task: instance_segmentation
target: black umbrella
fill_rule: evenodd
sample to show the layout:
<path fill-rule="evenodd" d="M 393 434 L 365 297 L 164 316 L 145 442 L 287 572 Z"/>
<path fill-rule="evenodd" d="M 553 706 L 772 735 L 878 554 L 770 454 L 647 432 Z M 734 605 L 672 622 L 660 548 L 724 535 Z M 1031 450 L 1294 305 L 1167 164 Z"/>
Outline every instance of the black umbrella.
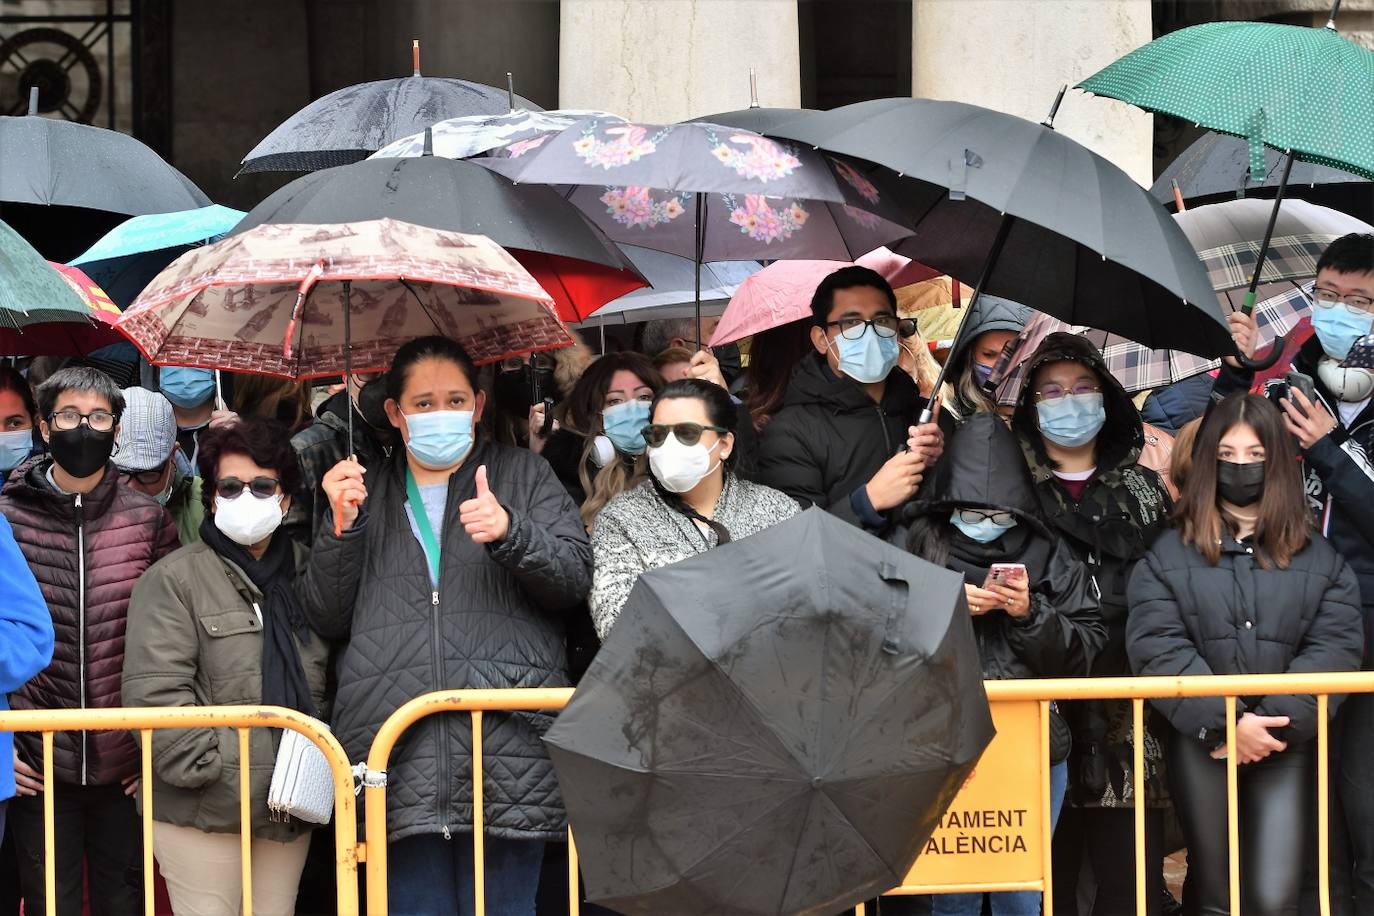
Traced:
<path fill-rule="evenodd" d="M 187 210 L 209 205 L 210 201 L 193 183 L 150 148 L 126 134 L 78 123 L 28 115 L 0 118 L 0 216 L 50 259 L 64 262 L 76 256 L 129 216 Z"/>
<path fill-rule="evenodd" d="M 317 99 L 279 125 L 243 159 L 239 174 L 267 171 L 310 171 L 358 162 L 394 141 L 419 132 L 437 122 L 456 117 L 497 114 L 516 109 L 543 110 L 510 90 L 458 79 L 422 77 L 416 43 L 413 76 L 351 85 Z"/>
<path fill-rule="evenodd" d="M 1264 176 L 1261 182 L 1251 182 L 1249 145 L 1246 139 L 1209 131 L 1184 150 L 1165 170 L 1151 188 L 1151 192 L 1161 203 L 1170 204 L 1176 202 L 1175 187 L 1188 208 L 1243 197 L 1274 198 L 1282 179 L 1285 155 L 1266 146 Z M 1374 183 L 1360 176 L 1332 167 L 1295 160 L 1285 193 L 1287 197 L 1293 197 L 1343 212 L 1367 223 L 1374 222 Z"/>
<path fill-rule="evenodd" d="M 749 108 L 699 117 L 690 120 L 697 122 L 713 123 L 751 131 L 766 135 L 771 133 L 773 129 L 807 115 L 816 113 L 817 109 L 799 108 L 767 108 L 754 106 Z"/>
<path fill-rule="evenodd" d="M 993 733 L 961 577 L 880 541 L 815 508 L 774 528 L 642 576 L 573 699 L 546 737 L 576 838 L 589 897 L 625 914 L 830 914 L 899 885 Z"/>
<path fill-rule="evenodd" d="M 863 102 L 812 115 L 774 129 L 778 135 L 870 161 L 906 177 L 907 211 L 914 216 L 915 234 L 892 249 L 966 281 L 977 279 L 975 297 L 983 291 L 1021 302 L 1068 322 L 1111 331 L 1155 349 L 1177 349 L 1210 357 L 1236 354 L 1230 332 L 1205 272 L 1186 236 L 1153 198 L 1118 167 L 1052 128 L 1054 112 L 1041 124 L 965 103 L 906 98 Z"/>

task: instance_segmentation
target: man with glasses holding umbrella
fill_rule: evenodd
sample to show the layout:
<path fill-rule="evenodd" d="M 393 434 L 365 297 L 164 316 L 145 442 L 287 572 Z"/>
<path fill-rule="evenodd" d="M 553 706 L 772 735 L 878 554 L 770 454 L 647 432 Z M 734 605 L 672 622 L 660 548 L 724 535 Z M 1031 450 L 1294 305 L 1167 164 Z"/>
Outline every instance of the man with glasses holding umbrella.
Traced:
<path fill-rule="evenodd" d="M 833 272 L 818 285 L 812 300 L 814 357 L 804 357 L 795 369 L 782 408 L 764 430 L 759 447 L 757 481 L 787 493 L 805 506 L 816 505 L 866 530 L 881 534 L 890 526 L 890 512 L 910 500 L 943 448 L 943 435 L 935 422 L 914 426 L 926 403 L 908 374 L 897 366 L 902 347 L 916 331 L 914 320 L 898 318 L 894 291 L 879 274 L 866 268 L 851 265 Z"/>

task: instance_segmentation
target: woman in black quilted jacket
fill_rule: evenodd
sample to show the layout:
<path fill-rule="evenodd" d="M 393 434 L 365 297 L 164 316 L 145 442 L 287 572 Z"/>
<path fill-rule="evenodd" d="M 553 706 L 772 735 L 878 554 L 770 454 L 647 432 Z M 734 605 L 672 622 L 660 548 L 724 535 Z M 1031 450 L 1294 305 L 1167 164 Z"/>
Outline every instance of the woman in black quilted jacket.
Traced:
<path fill-rule="evenodd" d="M 485 402 L 467 353 L 451 339 L 429 336 L 401 347 L 387 375 L 386 413 L 407 447 L 365 474 L 356 462 L 343 460 L 325 475 L 321 486 L 331 506 L 316 540 L 302 592 L 313 628 L 328 638 L 351 638 L 339 669 L 333 728 L 352 759 L 363 759 L 384 720 L 406 701 L 426 693 L 455 688 L 523 688 L 567 685 L 563 615 L 586 596 L 591 582 L 591 549 L 576 507 L 546 461 L 526 449 L 502 446 L 476 433 Z M 457 913 L 473 899 L 471 720 L 465 713 L 430 716 L 406 732 L 387 767 L 390 914 Z M 544 715 L 487 715 L 483 734 L 487 911 L 505 916 L 532 916 L 544 842 L 563 839 L 566 820 L 555 777 L 540 737 L 550 721 Z"/>
<path fill-rule="evenodd" d="M 1222 401 L 1199 429 L 1194 462 L 1179 499 L 1176 528 L 1161 536 L 1134 570 L 1128 589 L 1127 649 L 1134 672 L 1143 675 L 1275 674 L 1284 672 L 1357 671 L 1364 639 L 1358 587 L 1352 571 L 1330 545 L 1311 529 L 1293 438 L 1285 429 L 1279 411 L 1263 397 L 1239 394 Z M 1240 910 L 1250 916 L 1296 915 L 1314 786 L 1313 740 L 1319 725 L 1313 696 L 1240 697 L 1235 731 L 1239 771 L 1238 815 L 1242 825 Z M 1187 841 L 1190 865 L 1184 907 L 1199 916 L 1230 914 L 1227 824 L 1226 715 L 1222 697 L 1153 700 L 1175 729 L 1167 754 L 1171 788 Z M 1333 714 L 1340 697 L 1330 698 Z"/>

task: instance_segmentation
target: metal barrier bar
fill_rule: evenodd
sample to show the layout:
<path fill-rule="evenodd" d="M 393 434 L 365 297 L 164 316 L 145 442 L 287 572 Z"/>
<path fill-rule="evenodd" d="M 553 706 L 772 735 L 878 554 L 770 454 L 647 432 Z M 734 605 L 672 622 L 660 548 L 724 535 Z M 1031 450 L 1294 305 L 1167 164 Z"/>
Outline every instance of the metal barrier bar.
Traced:
<path fill-rule="evenodd" d="M 237 728 L 239 760 L 240 790 L 240 827 L 242 908 L 243 916 L 252 916 L 252 894 L 253 890 L 251 852 L 252 844 L 251 801 L 251 751 L 249 730 L 245 728 Z"/>
<path fill-rule="evenodd" d="M 153 828 L 152 809 L 153 804 L 152 791 L 152 729 L 140 729 L 141 765 L 140 790 L 143 797 L 142 827 L 144 839 L 143 846 L 144 902 L 145 916 L 155 916 L 155 883 L 152 878 L 155 872 L 152 837 Z"/>
<path fill-rule="evenodd" d="M 336 879 L 339 916 L 359 916 L 357 865 L 362 850 L 357 841 L 357 824 L 352 771 L 342 746 L 323 723 L 295 710 L 263 706 L 23 710 L 0 712 L 0 731 L 42 733 L 46 912 L 50 916 L 56 915 L 53 750 L 53 733 L 73 731 L 139 731 L 144 751 L 142 771 L 144 799 L 144 867 L 151 861 L 151 731 L 160 729 L 229 728 L 239 729 L 241 762 L 247 760 L 248 728 L 283 728 L 300 732 L 316 744 L 329 762 L 335 785 Z M 250 767 L 240 766 L 241 793 L 246 796 L 251 777 Z M 251 874 L 245 884 L 244 914 L 251 916 Z M 145 905 L 151 914 L 151 867 L 146 874 Z M 251 831 L 241 831 L 251 843 Z"/>
<path fill-rule="evenodd" d="M 1051 771 L 1052 766 L 1049 760 L 1050 734 L 1050 711 L 1051 699 L 1040 700 L 1039 708 L 1040 716 L 1040 746 L 1047 752 L 1038 755 L 1041 774 L 1041 802 L 1044 815 L 1041 819 L 1042 837 L 1042 851 L 1044 875 L 1042 892 L 1043 912 L 1053 914 L 1052 845 Z"/>
<path fill-rule="evenodd" d="M 578 856 L 571 826 L 568 831 L 568 871 L 569 893 L 569 916 L 580 916 L 580 872 Z M 1329 914 L 1322 914 L 1322 916 L 1329 916 Z"/>
<path fill-rule="evenodd" d="M 1148 906 L 1146 891 L 1146 819 L 1144 753 L 1144 699 L 1132 699 L 1132 729 L 1135 863 L 1136 893 L 1136 916 L 1147 916 Z"/>
<path fill-rule="evenodd" d="M 1318 856 L 1320 916 L 1330 916 L 1329 857 L 1329 746 L 1328 695 L 1317 695 L 1318 742 Z"/>
<path fill-rule="evenodd" d="M 1227 725 L 1226 750 L 1227 785 L 1228 853 L 1229 887 L 1231 916 L 1240 916 L 1239 847 L 1238 814 L 1238 770 L 1236 740 L 1236 696 L 1226 696 L 1225 701 L 1225 716 Z"/>
<path fill-rule="evenodd" d="M 484 802 L 483 715 L 481 710 L 471 711 L 473 798 L 474 888 L 476 916 L 485 916 Z"/>

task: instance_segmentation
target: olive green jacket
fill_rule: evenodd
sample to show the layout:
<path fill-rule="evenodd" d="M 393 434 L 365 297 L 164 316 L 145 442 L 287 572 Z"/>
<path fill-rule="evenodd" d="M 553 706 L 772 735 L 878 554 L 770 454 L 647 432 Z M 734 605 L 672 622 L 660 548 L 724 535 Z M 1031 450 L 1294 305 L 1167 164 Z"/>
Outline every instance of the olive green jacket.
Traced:
<path fill-rule="evenodd" d="M 261 656 L 263 646 L 262 625 L 253 605 L 262 603 L 262 595 L 238 566 L 220 557 L 207 545 L 199 542 L 181 548 L 149 568 L 135 586 L 129 607 L 122 686 L 123 703 L 130 707 L 154 707 L 258 704 L 262 702 Z M 238 833 L 240 829 L 239 798 L 239 744 L 235 728 L 204 728 L 153 732 L 153 819 L 208 832 Z M 266 804 L 279 740 L 277 729 L 257 728 L 250 731 L 253 836 L 286 843 L 314 826 L 295 820 L 273 821 Z M 326 715 L 324 692 L 328 650 L 324 638 L 312 633 L 307 644 L 297 641 L 305 674 L 321 716 Z M 296 545 L 295 556 L 298 573 L 308 564 L 308 550 Z"/>
<path fill-rule="evenodd" d="M 197 477 L 182 475 L 177 471 L 177 478 L 174 483 L 166 508 L 175 522 L 180 543 L 184 546 L 200 542 L 199 530 L 206 512 L 202 500 L 202 480 Z"/>

